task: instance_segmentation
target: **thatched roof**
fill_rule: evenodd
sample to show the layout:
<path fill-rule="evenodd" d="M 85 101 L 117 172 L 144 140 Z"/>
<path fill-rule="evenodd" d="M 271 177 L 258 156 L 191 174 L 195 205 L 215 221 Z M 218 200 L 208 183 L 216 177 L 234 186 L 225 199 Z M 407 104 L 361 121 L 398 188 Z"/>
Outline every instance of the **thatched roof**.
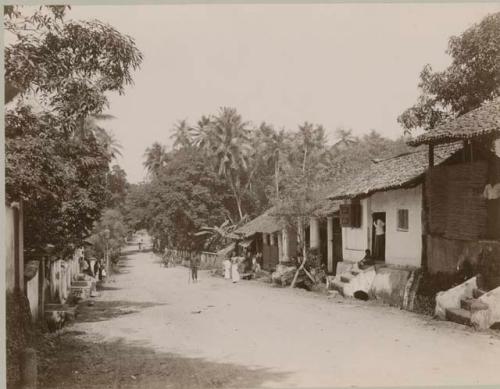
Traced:
<path fill-rule="evenodd" d="M 272 233 L 278 231 L 282 228 L 279 223 L 279 218 L 270 215 L 274 210 L 274 206 L 259 216 L 242 226 L 235 230 L 234 233 L 243 237 L 247 237 L 252 235 L 256 233 Z"/>
<path fill-rule="evenodd" d="M 341 199 L 352 198 L 360 196 L 365 196 L 375 192 L 406 187 L 416 184 L 425 172 L 428 166 L 428 150 L 422 150 L 404 154 L 375 163 L 360 173 L 352 176 L 348 179 L 328 196 L 329 199 Z M 452 144 L 436 146 L 434 153 L 434 161 L 435 165 L 442 163 L 462 148 L 460 141 Z"/>
<path fill-rule="evenodd" d="M 500 98 L 496 98 L 495 100 L 485 103 L 479 108 L 472 110 L 456 118 L 448 121 L 421 135 L 409 141 L 408 144 L 412 146 L 417 146 L 423 144 L 432 144 L 449 143 L 454 141 L 486 136 L 490 136 L 497 139 L 500 135 Z"/>
<path fill-rule="evenodd" d="M 314 216 L 323 217 L 329 216 L 338 211 L 342 202 L 343 201 L 336 200 L 332 200 L 328 198 L 325 198 L 318 204 L 316 209 L 312 212 Z"/>

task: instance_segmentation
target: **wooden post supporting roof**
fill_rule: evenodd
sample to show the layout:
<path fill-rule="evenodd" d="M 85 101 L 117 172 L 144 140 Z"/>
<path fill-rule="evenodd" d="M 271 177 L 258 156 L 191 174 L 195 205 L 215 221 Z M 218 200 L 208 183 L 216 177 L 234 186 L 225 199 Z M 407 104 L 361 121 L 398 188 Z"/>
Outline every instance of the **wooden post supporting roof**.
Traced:
<path fill-rule="evenodd" d="M 433 144 L 429 144 L 428 156 L 429 160 L 429 168 L 435 167 L 434 166 L 434 146 Z"/>

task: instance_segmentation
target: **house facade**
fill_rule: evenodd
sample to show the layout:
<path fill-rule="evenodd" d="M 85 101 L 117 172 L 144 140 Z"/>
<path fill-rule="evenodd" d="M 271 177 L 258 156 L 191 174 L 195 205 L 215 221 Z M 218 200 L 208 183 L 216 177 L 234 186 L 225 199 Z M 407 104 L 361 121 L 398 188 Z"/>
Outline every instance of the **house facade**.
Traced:
<path fill-rule="evenodd" d="M 336 263 L 342 260 L 342 233 L 340 225 L 339 202 L 325 200 L 319 203 L 315 211 L 307 221 L 302 233 L 299 224 L 294 229 L 290 226 L 284 226 L 275 207 L 273 207 L 233 232 L 240 237 L 240 245 L 250 247 L 251 251 L 262 253 L 263 259 L 262 268 L 269 271 L 273 271 L 279 263 L 285 263 L 296 257 L 300 248 L 300 240 L 304 238 L 308 249 L 317 249 L 321 257 L 325 269 L 330 273 L 335 273 Z"/>
<path fill-rule="evenodd" d="M 373 223 L 376 218 L 382 218 L 385 225 L 385 247 L 383 259 L 387 264 L 415 267 L 420 267 L 422 248 L 422 225 L 421 221 L 422 205 L 422 183 L 412 188 L 396 189 L 386 191 L 376 192 L 369 196 L 360 200 L 360 206 L 361 218 L 359 227 L 342 227 L 342 239 L 343 243 L 342 254 L 344 260 L 354 262 L 361 260 L 365 254 L 365 250 L 369 249 L 373 252 L 374 241 L 373 232 L 374 228 Z"/>
<path fill-rule="evenodd" d="M 424 181 L 428 158 L 426 149 L 387 159 L 374 164 L 348 181 L 349 182 L 332 193 L 328 198 L 343 201 L 340 212 L 342 231 L 342 260 L 353 264 L 364 258 L 367 248 L 375 256 L 377 261 L 397 267 L 410 268 L 420 268 L 424 258 L 424 227 L 422 218 L 425 205 L 424 198 L 425 185 Z M 460 150 L 460 145 L 455 145 L 440 147 L 436 152 L 436 162 L 443 165 Z M 375 250 L 376 229 L 374 223 L 378 220 L 382 220 L 383 228 L 381 250 Z"/>
<path fill-rule="evenodd" d="M 496 139 L 500 138 L 500 99 L 496 99 L 451 121 L 445 123 L 409 142 L 413 146 L 425 145 L 428 149 L 428 169 L 425 179 L 425 211 L 424 215 L 426 244 L 425 251 L 426 266 L 430 273 L 454 273 L 464 260 L 476 265 L 481 259 L 493 266 L 487 272 L 497 281 L 492 281 L 490 287 L 500 286 L 500 208 L 500 161 Z M 438 148 L 453 143 L 460 143 L 463 151 L 448 164 L 441 166 L 435 163 L 435 155 Z"/>

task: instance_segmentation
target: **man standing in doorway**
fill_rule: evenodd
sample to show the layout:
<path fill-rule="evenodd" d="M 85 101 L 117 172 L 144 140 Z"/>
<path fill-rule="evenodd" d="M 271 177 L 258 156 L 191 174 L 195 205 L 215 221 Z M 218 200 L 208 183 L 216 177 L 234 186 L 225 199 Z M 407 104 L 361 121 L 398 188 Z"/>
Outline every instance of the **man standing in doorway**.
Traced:
<path fill-rule="evenodd" d="M 373 224 L 375 229 L 374 260 L 384 260 L 385 242 L 385 229 L 384 231 L 385 223 L 380 219 L 376 219 Z"/>

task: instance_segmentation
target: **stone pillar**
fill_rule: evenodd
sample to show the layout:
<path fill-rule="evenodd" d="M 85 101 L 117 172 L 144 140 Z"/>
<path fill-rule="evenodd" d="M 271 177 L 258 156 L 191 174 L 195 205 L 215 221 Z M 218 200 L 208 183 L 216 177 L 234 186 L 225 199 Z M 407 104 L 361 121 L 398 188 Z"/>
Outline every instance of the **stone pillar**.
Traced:
<path fill-rule="evenodd" d="M 319 222 L 318 218 L 314 217 L 310 217 L 310 247 L 311 249 L 315 248 L 319 249 L 320 247 L 320 237 Z"/>
<path fill-rule="evenodd" d="M 285 250 L 287 258 L 289 261 L 292 257 L 296 257 L 297 253 L 297 235 L 296 231 L 290 228 L 286 229 L 283 230 L 283 231 L 285 235 L 286 239 L 284 239 Z"/>
<path fill-rule="evenodd" d="M 327 217 L 327 262 L 328 272 L 333 272 L 333 218 L 331 217 Z"/>
<path fill-rule="evenodd" d="M 288 228 L 284 228 L 282 231 L 282 235 L 283 253 L 283 260 L 284 262 L 289 261 L 291 256 L 290 249 L 289 239 Z"/>
<path fill-rule="evenodd" d="M 280 263 L 283 262 L 283 256 L 284 258 L 283 251 L 283 244 L 282 233 L 280 232 L 275 233 L 277 241 L 278 249 L 278 260 Z"/>

